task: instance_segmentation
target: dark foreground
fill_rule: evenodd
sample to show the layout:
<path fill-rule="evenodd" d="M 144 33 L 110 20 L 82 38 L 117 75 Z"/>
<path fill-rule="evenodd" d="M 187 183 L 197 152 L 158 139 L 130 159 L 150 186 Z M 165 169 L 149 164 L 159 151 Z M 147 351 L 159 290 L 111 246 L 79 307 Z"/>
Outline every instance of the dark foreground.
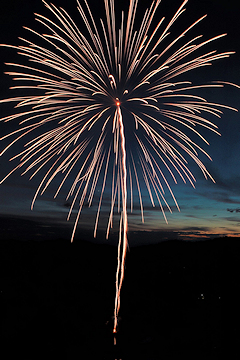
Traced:
<path fill-rule="evenodd" d="M 99 245 L 78 241 L 72 244 L 64 240 L 43 242 L 25 241 L 0 241 L 1 279 L 1 352 L 7 350 L 5 359 L 15 358 L 34 359 L 57 358 L 68 359 L 150 359 L 176 359 L 180 358 L 205 359 L 220 359 L 223 342 L 223 325 L 221 319 L 223 273 L 230 256 L 235 275 L 239 268 L 238 261 L 240 254 L 240 239 L 222 238 L 208 241 L 194 242 L 171 241 L 149 246 L 131 248 L 127 256 L 125 279 L 122 291 L 119 330 L 117 337 L 117 345 L 113 346 L 112 317 L 114 305 L 116 260 L 117 256 L 116 248 L 106 245 Z M 233 286 L 238 284 L 239 273 L 230 279 Z"/>

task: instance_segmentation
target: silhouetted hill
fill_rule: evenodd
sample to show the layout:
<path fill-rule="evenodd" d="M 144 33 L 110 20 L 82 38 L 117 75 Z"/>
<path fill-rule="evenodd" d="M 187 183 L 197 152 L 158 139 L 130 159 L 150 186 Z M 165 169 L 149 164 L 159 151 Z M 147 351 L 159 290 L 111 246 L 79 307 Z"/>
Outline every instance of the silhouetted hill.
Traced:
<path fill-rule="evenodd" d="M 84 359 L 175 359 L 180 356 L 190 356 L 195 359 L 218 359 L 221 351 L 222 337 L 221 311 L 223 274 L 227 261 L 235 271 L 229 282 L 235 287 L 239 278 L 240 238 L 220 238 L 212 240 L 195 242 L 169 241 L 153 245 L 131 248 L 127 255 L 125 277 L 122 291 L 119 329 L 117 346 L 113 347 L 112 324 L 115 290 L 115 276 L 117 261 L 117 248 L 109 245 L 99 245 L 76 240 L 72 245 L 69 240 L 43 241 L 0 241 L 1 281 L 1 307 L 2 331 L 1 338 L 10 358 L 14 355 L 35 359 L 49 357 L 71 359 L 88 354 Z"/>

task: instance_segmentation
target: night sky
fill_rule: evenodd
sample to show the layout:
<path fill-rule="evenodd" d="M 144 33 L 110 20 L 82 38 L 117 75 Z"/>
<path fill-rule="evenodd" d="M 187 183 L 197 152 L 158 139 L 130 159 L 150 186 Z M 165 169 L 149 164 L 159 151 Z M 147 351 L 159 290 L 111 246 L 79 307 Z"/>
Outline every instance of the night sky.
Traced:
<path fill-rule="evenodd" d="M 210 147 L 204 147 L 212 158 L 212 162 L 202 156 L 201 159 L 215 180 L 215 185 L 210 179 L 206 181 L 198 167 L 190 162 L 190 167 L 197 180 L 195 190 L 188 184 L 183 184 L 180 179 L 177 185 L 170 183 L 181 210 L 179 214 L 170 196 L 166 198 L 173 210 L 172 214 L 167 213 L 169 225 L 165 223 L 159 208 L 152 208 L 147 192 L 143 189 L 143 197 L 145 212 L 145 223 L 141 224 L 140 212 L 136 209 L 133 214 L 129 215 L 129 233 L 130 239 L 134 244 L 137 238 L 144 243 L 167 239 L 203 239 L 221 236 L 240 236 L 240 168 L 239 164 L 240 144 L 240 114 L 226 109 L 221 119 L 215 118 L 215 122 L 219 127 L 221 137 L 208 131 L 202 131 L 210 143 Z M 57 199 L 53 199 L 54 188 L 55 182 L 43 196 L 38 198 L 33 211 L 30 210 L 30 205 L 40 178 L 29 181 L 27 175 L 21 177 L 20 172 L 16 172 L 0 186 L 0 215 L 3 238 L 27 237 L 27 234 L 39 239 L 46 237 L 70 236 L 73 220 L 67 223 L 66 219 L 69 205 L 65 200 L 66 191 L 61 192 Z M 214 62 L 211 67 L 198 69 L 194 72 L 192 79 L 195 83 L 199 83 L 214 80 L 228 81 L 240 85 L 240 70 L 239 16 L 240 4 L 233 0 L 226 1 L 220 0 L 190 0 L 186 7 L 187 11 L 179 19 L 180 24 L 192 22 L 207 12 L 208 16 L 196 28 L 197 34 L 204 34 L 205 38 L 227 32 L 228 36 L 212 43 L 211 48 L 221 51 L 237 51 L 229 58 Z M 34 11 L 48 16 L 48 11 L 39 0 L 9 0 L 1 4 L 0 21 L 0 43 L 13 44 L 19 44 L 18 36 L 27 36 L 22 26 L 28 26 L 37 30 L 39 26 L 34 20 Z M 208 90 L 200 93 L 210 101 L 228 105 L 237 108 L 240 112 L 240 89 L 226 85 L 223 89 Z M 15 62 L 15 50 L 0 48 L 1 53 L 0 74 L 0 99 L 13 95 L 7 89 L 12 84 L 11 77 L 2 73 L 8 70 L 4 62 Z M 84 207 L 76 236 L 88 233 L 93 233 L 96 208 L 95 204 L 90 208 Z M 166 15 L 168 20 L 181 4 L 181 0 L 163 0 L 159 7 L 161 16 Z M 0 178 L 3 178 L 12 167 L 8 160 L 13 154 L 18 152 L 18 144 L 14 145 L 13 149 L 0 158 Z M 75 9 L 75 1 L 54 0 L 53 3 L 65 7 L 77 23 L 80 16 Z M 11 103 L 0 107 L 1 115 L 5 116 L 12 113 Z M 98 14 L 101 10 L 101 1 L 97 2 L 100 9 L 96 8 L 95 1 L 89 0 L 90 6 L 94 4 L 94 13 Z M 6 133 L 7 125 L 11 130 L 11 124 L 1 124 L 0 133 Z M 149 0 L 140 1 L 140 12 L 149 4 Z M 172 38 L 178 34 L 178 20 L 172 30 Z M 103 210 L 103 215 L 99 229 L 104 230 L 104 220 L 107 215 Z M 102 241 L 102 235 L 100 231 L 98 241 Z M 151 237 L 146 235 L 146 231 L 151 233 Z M 124 1 L 122 6 L 128 2 Z"/>

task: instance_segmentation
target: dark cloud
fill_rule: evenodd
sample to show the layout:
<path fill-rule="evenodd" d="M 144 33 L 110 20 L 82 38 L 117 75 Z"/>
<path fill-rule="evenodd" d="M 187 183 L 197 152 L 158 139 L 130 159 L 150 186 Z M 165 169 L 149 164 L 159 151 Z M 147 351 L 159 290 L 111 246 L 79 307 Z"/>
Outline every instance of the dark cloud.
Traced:
<path fill-rule="evenodd" d="M 193 233 L 197 231 L 200 232 L 206 232 L 211 231 L 211 228 L 204 226 L 198 227 L 200 226 L 188 226 L 190 227 L 185 227 L 180 230 L 184 232 L 186 231 L 190 232 L 194 232 Z"/>
<path fill-rule="evenodd" d="M 69 208 L 71 207 L 71 203 L 69 202 L 67 202 L 63 204 L 64 207 Z"/>
<path fill-rule="evenodd" d="M 212 189 L 212 191 L 209 191 L 209 188 L 208 190 L 200 193 L 199 191 L 199 195 L 200 195 L 207 198 L 207 199 L 211 199 L 216 201 L 220 203 L 231 204 L 239 204 L 240 200 L 240 199 L 237 199 L 236 196 L 238 194 L 235 194 L 231 191 L 225 190 L 227 189 L 223 190 Z"/>
<path fill-rule="evenodd" d="M 231 216 L 223 218 L 224 220 L 232 222 L 236 222 L 240 224 L 240 220 L 239 216 Z"/>
<path fill-rule="evenodd" d="M 223 176 L 225 173 L 223 175 L 218 171 L 214 170 L 216 171 L 211 172 L 210 170 L 211 175 L 215 178 L 216 183 L 208 182 L 207 186 L 211 188 L 212 190 L 216 189 L 220 190 L 219 192 L 223 191 L 233 195 L 234 193 L 234 196 L 239 195 L 240 195 L 240 190 L 239 186 L 240 180 L 240 176 L 237 175 L 229 177 L 230 178 L 224 178 Z"/>
<path fill-rule="evenodd" d="M 194 219 L 198 218 L 198 216 L 190 214 L 186 214 L 188 215 L 185 215 L 185 217 L 190 218 L 194 218 Z"/>
<path fill-rule="evenodd" d="M 235 213 L 233 212 L 237 213 L 240 213 L 240 208 L 228 208 L 227 211 L 231 213 Z"/>

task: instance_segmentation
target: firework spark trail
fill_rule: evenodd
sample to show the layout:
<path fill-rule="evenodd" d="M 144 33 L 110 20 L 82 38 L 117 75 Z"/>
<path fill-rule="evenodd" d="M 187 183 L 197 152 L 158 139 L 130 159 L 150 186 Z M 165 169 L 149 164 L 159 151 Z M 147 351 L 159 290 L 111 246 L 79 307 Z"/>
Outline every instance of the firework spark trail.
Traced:
<path fill-rule="evenodd" d="M 177 209 L 180 211 L 166 174 L 176 183 L 178 176 L 184 183 L 188 182 L 194 187 L 195 178 L 188 166 L 187 157 L 193 160 L 201 170 L 205 178 L 213 179 L 199 157 L 200 152 L 211 159 L 207 152 L 197 143 L 196 138 L 208 146 L 207 141 L 199 130 L 199 126 L 218 134 L 217 125 L 208 120 L 208 116 L 220 118 L 224 109 L 237 110 L 225 105 L 209 102 L 197 93 L 198 89 L 221 87 L 225 85 L 240 86 L 224 81 L 217 81 L 206 84 L 194 85 L 187 79 L 181 81 L 177 77 L 199 68 L 211 65 L 213 61 L 229 57 L 233 52 L 204 51 L 204 47 L 226 35 L 222 34 L 203 41 L 201 35 L 185 40 L 190 31 L 200 23 L 207 15 L 200 17 L 176 37 L 167 43 L 172 25 L 185 11 L 186 0 L 182 4 L 164 28 L 165 18 L 161 18 L 154 29 L 153 22 L 161 0 L 154 0 L 143 16 L 140 26 L 136 31 L 137 0 L 130 0 L 127 16 L 122 11 L 119 32 L 116 31 L 115 6 L 114 0 L 104 0 L 106 20 L 101 19 L 99 29 L 86 0 L 82 4 L 77 0 L 77 8 L 85 27 L 85 35 L 65 10 L 43 0 L 45 6 L 55 18 L 55 22 L 43 15 L 35 14 L 37 21 L 49 32 L 42 34 L 25 27 L 32 37 L 36 37 L 38 42 L 20 38 L 22 46 L 1 45 L 15 50 L 31 64 L 6 63 L 13 70 L 5 72 L 20 84 L 10 87 L 14 90 L 30 91 L 29 95 L 0 100 L 0 103 L 15 103 L 16 113 L 0 119 L 5 122 L 19 121 L 19 128 L 1 137 L 1 141 L 14 137 L 0 153 L 2 155 L 17 142 L 32 135 L 32 140 L 27 140 L 23 150 L 15 155 L 10 160 L 20 159 L 20 163 L 5 176 L 1 183 L 17 170 L 24 168 L 23 174 L 31 172 L 30 179 L 45 171 L 33 198 L 32 208 L 39 194 L 43 194 L 56 177 L 61 173 L 63 177 L 55 193 L 56 198 L 68 178 L 74 177 L 66 199 L 73 198 L 67 220 L 73 215 L 74 205 L 78 204 L 71 240 L 73 240 L 82 211 L 86 203 L 91 207 L 98 185 L 102 182 L 95 223 L 94 232 L 96 237 L 104 194 L 111 165 L 112 169 L 111 201 L 106 235 L 108 239 L 116 211 L 120 219 L 114 319 L 114 333 L 116 333 L 128 241 L 127 237 L 128 225 L 128 200 L 130 200 L 129 208 L 133 211 L 133 186 L 137 187 L 142 222 L 144 222 L 144 210 L 141 181 L 144 182 L 153 206 L 158 205 L 167 223 L 165 209 L 172 211 L 166 199 L 165 188 L 169 191 Z"/>
<path fill-rule="evenodd" d="M 122 207 L 121 224 L 123 224 L 123 231 L 121 231 L 121 227 L 120 225 L 119 235 L 118 258 L 118 264 L 116 276 L 116 295 L 115 302 L 114 321 L 114 325 L 113 332 L 116 333 L 117 331 L 117 321 L 118 315 L 120 308 L 120 295 L 122 284 L 124 277 L 124 272 L 128 241 L 127 240 L 128 221 L 127 218 L 127 178 L 126 155 L 126 151 L 124 129 L 122 115 L 120 107 L 120 102 L 118 101 L 116 102 L 117 110 L 117 117 L 120 129 L 121 147 L 121 157 L 122 159 L 121 164 L 122 196 Z M 123 245 L 122 254 L 120 260 L 121 233 L 123 233 Z M 121 267 L 121 275 L 119 280 L 119 275 L 120 265 Z"/>

